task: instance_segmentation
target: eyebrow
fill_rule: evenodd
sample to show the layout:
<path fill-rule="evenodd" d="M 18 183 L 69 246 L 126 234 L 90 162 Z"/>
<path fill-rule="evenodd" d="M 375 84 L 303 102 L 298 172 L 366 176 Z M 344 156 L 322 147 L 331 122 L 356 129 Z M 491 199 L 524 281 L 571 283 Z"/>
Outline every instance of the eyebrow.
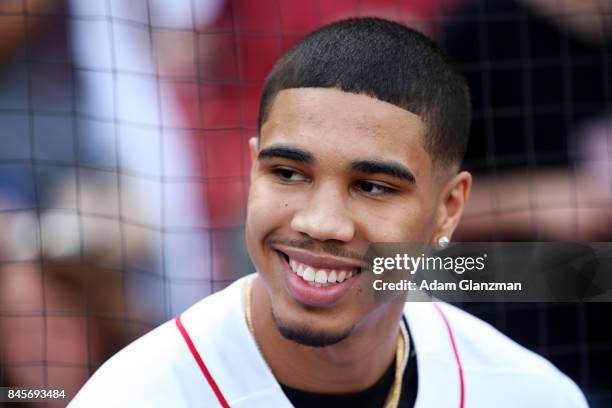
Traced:
<path fill-rule="evenodd" d="M 260 160 L 274 158 L 282 158 L 307 164 L 310 164 L 314 162 L 314 158 L 312 154 L 302 149 L 284 145 L 274 145 L 262 149 L 258 154 L 257 160 Z"/>
<path fill-rule="evenodd" d="M 397 178 L 407 182 L 413 185 L 416 185 L 416 179 L 413 173 L 406 167 L 400 163 L 380 160 L 360 160 L 351 162 L 350 167 L 353 171 L 356 171 L 369 174 L 385 174 L 395 178 Z"/>

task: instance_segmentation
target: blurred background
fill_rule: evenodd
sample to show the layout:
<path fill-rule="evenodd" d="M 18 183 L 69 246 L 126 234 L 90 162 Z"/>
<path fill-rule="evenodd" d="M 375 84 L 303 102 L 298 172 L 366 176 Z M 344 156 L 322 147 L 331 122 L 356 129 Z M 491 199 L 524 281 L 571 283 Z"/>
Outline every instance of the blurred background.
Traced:
<path fill-rule="evenodd" d="M 0 13 L 0 386 L 63 388 L 72 396 L 100 364 L 128 343 L 208 295 L 253 270 L 242 239 L 249 166 L 247 139 L 256 134 L 257 106 L 263 80 L 279 56 L 304 35 L 323 24 L 352 16 L 378 16 L 400 21 L 429 35 L 442 45 L 469 80 L 474 108 L 473 130 L 464 167 L 475 173 L 475 188 L 456 241 L 612 241 L 612 2 L 605 0 L 259 0 L 1 0 Z M 527 347 L 545 356 L 580 385 L 593 407 L 612 407 L 612 305 L 603 303 L 565 303 L 460 304 Z"/>

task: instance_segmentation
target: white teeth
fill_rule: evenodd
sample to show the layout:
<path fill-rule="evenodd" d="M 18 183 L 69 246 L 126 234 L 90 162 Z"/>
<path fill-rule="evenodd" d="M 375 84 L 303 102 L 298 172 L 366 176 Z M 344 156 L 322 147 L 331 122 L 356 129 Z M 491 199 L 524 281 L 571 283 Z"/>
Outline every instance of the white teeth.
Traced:
<path fill-rule="evenodd" d="M 327 278 L 327 282 L 330 283 L 335 283 L 337 278 L 336 276 L 336 272 L 337 271 L 333 270 L 328 274 Z"/>
<path fill-rule="evenodd" d="M 309 282 L 314 282 L 315 278 L 315 271 L 313 268 L 309 267 L 308 267 L 304 270 L 302 278 L 306 281 Z"/>
<path fill-rule="evenodd" d="M 309 283 L 312 286 L 317 287 L 324 286 L 335 283 L 340 283 L 352 277 L 353 275 L 353 271 L 339 270 L 335 270 L 317 269 L 301 263 L 292 259 L 289 259 L 289 264 L 292 270 L 305 281 Z"/>
<path fill-rule="evenodd" d="M 316 273 L 315 278 L 315 282 L 320 283 L 322 284 L 327 283 L 327 273 L 323 270 L 318 270 Z"/>

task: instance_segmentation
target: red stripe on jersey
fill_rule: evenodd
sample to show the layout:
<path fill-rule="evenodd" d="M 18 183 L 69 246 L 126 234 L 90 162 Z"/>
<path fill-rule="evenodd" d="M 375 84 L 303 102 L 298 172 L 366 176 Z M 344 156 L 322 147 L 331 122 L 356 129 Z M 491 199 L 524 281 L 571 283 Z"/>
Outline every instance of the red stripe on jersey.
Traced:
<path fill-rule="evenodd" d="M 180 314 L 175 319 L 176 325 L 188 347 L 192 355 L 200 368 L 206 379 L 216 396 L 222 407 L 226 408 L 230 407 L 218 386 L 214 380 L 212 376 L 208 370 L 203 360 L 194 345 L 188 333 L 182 323 Z"/>
<path fill-rule="evenodd" d="M 449 322 L 444 313 L 436 303 L 432 303 L 442 318 L 446 326 L 452 347 L 454 355 L 458 369 L 460 385 L 460 408 L 464 408 L 465 387 L 464 382 L 463 371 L 461 362 L 457 347 L 455 341 L 452 329 Z"/>

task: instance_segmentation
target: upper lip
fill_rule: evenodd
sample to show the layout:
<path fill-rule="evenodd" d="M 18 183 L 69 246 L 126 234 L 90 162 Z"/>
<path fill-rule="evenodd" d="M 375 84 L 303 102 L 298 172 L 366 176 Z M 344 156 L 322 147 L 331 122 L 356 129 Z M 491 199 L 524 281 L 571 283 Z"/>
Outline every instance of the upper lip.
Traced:
<path fill-rule="evenodd" d="M 294 260 L 317 269 L 344 269 L 346 270 L 365 267 L 364 262 L 354 259 L 342 258 L 326 255 L 315 254 L 305 250 L 282 246 L 276 246 L 274 249 L 285 254 Z"/>

